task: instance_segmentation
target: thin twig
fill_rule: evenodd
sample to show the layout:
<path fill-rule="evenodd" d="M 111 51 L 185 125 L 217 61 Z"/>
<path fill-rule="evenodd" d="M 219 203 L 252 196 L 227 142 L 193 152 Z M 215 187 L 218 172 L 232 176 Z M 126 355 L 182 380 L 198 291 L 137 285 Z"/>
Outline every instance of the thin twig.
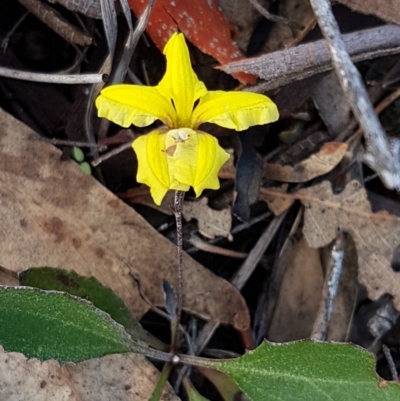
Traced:
<path fill-rule="evenodd" d="M 331 256 L 322 293 L 322 297 L 317 316 L 311 334 L 311 338 L 322 341 L 326 340 L 329 325 L 333 310 L 334 304 L 338 291 L 343 268 L 344 254 L 344 238 L 343 233 L 340 233 L 336 239 L 331 252 Z"/>
<path fill-rule="evenodd" d="M 256 244 L 250 252 L 247 258 L 235 275 L 230 282 L 239 290 L 241 290 L 251 275 L 254 271 L 258 263 L 265 252 L 267 248 L 270 244 L 276 233 L 283 221 L 287 213 L 287 211 L 276 217 L 270 222 L 270 223 L 260 237 Z"/>
<path fill-rule="evenodd" d="M 366 151 L 362 160 L 378 174 L 387 188 L 400 190 L 400 140 L 388 139 L 378 118 L 375 113 L 360 75 L 350 58 L 343 40 L 337 23 L 334 17 L 329 0 L 310 0 L 310 2 L 323 35 L 329 48 L 332 62 L 340 83 L 355 117 L 358 122 L 363 129 L 366 142 Z"/>
<path fill-rule="evenodd" d="M 238 259 L 244 259 L 249 255 L 246 253 L 240 252 L 212 245 L 198 237 L 197 235 L 193 234 L 189 240 L 190 243 L 198 249 L 207 252 L 211 253 L 225 256 Z"/>
<path fill-rule="evenodd" d="M 97 144 L 93 144 L 86 142 L 77 141 L 63 140 L 58 139 L 54 138 L 39 137 L 36 135 L 27 138 L 30 140 L 37 141 L 41 141 L 53 144 L 54 145 L 65 146 L 69 146 L 73 147 L 74 146 L 84 148 L 96 148 L 100 150 L 98 151 L 103 151 L 108 148 L 107 147 L 106 145 Z"/>
<path fill-rule="evenodd" d="M 92 167 L 96 167 L 99 165 L 103 162 L 116 155 L 126 150 L 127 149 L 131 148 L 132 144 L 132 140 L 121 145 L 114 149 L 99 157 L 98 157 L 91 162 Z"/>
<path fill-rule="evenodd" d="M 103 83 L 107 81 L 108 77 L 104 74 L 79 74 L 59 75 L 43 73 L 36 73 L 27 71 L 23 71 L 2 67 L 0 67 L 0 76 L 10 78 L 28 81 L 47 83 L 62 84 L 86 84 Z"/>
<path fill-rule="evenodd" d="M 181 191 L 175 191 L 173 212 L 175 217 L 176 222 L 177 244 L 178 275 L 177 303 L 177 311 L 176 315 L 177 319 L 177 325 L 179 325 L 181 317 L 184 294 L 183 271 L 183 243 L 182 220 L 182 208 L 185 192 Z M 179 345 L 180 335 L 179 331 L 176 326 L 172 352 L 175 353 Z"/>
<path fill-rule="evenodd" d="M 392 377 L 392 380 L 395 382 L 399 382 L 399 377 L 393 358 L 388 347 L 384 344 L 382 346 L 383 351 L 389 365 L 390 372 Z"/>
<path fill-rule="evenodd" d="M 296 28 L 300 28 L 299 24 L 297 22 L 291 21 L 283 17 L 278 16 L 270 13 L 263 7 L 259 4 L 257 0 L 248 0 L 251 5 L 265 18 L 270 21 L 290 26 Z"/>
<path fill-rule="evenodd" d="M 2 48 L 4 52 L 6 52 L 10 37 L 12 36 L 25 19 L 30 13 L 29 11 L 26 11 L 18 20 L 14 25 L 12 28 L 1 41 L 1 45 L 0 47 Z"/>

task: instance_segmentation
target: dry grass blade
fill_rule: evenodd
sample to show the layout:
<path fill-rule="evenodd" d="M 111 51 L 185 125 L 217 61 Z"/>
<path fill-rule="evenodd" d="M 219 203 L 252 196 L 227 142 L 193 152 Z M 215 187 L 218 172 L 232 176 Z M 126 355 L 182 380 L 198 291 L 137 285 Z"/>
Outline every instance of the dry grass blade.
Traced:
<path fill-rule="evenodd" d="M 118 30 L 116 11 L 115 9 L 114 0 L 100 0 L 100 2 L 102 17 L 104 30 L 107 41 L 109 52 L 111 59 L 113 59 L 116 45 Z"/>

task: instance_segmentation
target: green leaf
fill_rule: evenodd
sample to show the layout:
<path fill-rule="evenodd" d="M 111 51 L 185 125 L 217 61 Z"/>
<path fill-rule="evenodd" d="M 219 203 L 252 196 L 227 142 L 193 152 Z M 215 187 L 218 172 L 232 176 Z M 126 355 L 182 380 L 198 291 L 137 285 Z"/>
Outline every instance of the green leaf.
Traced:
<path fill-rule="evenodd" d="M 83 277 L 74 272 L 50 267 L 28 269 L 19 275 L 19 281 L 22 286 L 26 286 L 49 290 L 62 291 L 87 300 L 93 303 L 94 306 L 110 315 L 113 320 L 124 326 L 126 330 L 134 339 L 153 346 L 158 349 L 166 350 L 165 344 L 160 341 L 142 328 L 138 321 L 132 315 L 130 311 L 125 305 L 123 301 L 110 289 L 104 286 L 96 279 L 92 277 Z"/>
<path fill-rule="evenodd" d="M 80 168 L 85 174 L 90 175 L 92 174 L 92 172 L 90 164 L 88 162 L 84 162 L 80 164 Z"/>
<path fill-rule="evenodd" d="M 54 291 L 44 291 L 27 287 L 0 287 L 0 343 L 6 351 L 20 352 L 29 358 L 37 358 L 41 360 L 55 359 L 61 363 L 70 362 L 77 362 L 114 353 L 122 353 L 137 350 L 137 346 L 125 331 L 122 326 L 112 320 L 109 315 L 96 308 L 90 303 L 84 300 L 68 294 Z"/>
<path fill-rule="evenodd" d="M 359 347 L 350 344 L 336 343 L 325 343 L 307 340 L 292 343 L 276 344 L 265 342 L 255 350 L 247 353 L 240 358 L 226 361 L 208 361 L 203 364 L 230 375 L 242 390 L 254 401 L 321 401 L 367 401 L 400 400 L 400 384 L 383 380 L 375 373 L 375 360 L 373 355 Z"/>
<path fill-rule="evenodd" d="M 79 163 L 81 163 L 84 161 L 85 157 L 83 152 L 80 147 L 74 146 L 73 145 L 72 152 L 72 158 Z"/>

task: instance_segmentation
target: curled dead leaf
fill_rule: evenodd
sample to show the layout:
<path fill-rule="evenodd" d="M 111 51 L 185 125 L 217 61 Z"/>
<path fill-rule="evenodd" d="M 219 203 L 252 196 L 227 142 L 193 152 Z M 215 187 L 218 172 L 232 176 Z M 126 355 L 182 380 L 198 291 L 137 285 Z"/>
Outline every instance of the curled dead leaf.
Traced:
<path fill-rule="evenodd" d="M 348 147 L 348 143 L 328 142 L 323 145 L 319 151 L 301 162 L 296 164 L 295 166 L 275 164 L 276 163 L 264 163 L 264 176 L 269 179 L 279 181 L 297 183 L 305 182 L 327 173 L 337 166 L 344 156 Z"/>

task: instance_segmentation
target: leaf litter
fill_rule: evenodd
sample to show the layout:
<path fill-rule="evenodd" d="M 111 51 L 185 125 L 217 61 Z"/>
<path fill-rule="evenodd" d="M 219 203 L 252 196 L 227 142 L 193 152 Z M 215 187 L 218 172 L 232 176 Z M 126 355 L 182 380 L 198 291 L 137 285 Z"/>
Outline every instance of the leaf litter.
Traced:
<path fill-rule="evenodd" d="M 326 339 L 357 342 L 382 356 L 380 345 L 387 341 L 398 366 L 398 340 L 387 335 L 399 329 L 395 307 L 400 311 L 400 284 L 397 259 L 399 240 L 398 217 L 393 213 L 372 211 L 366 187 L 383 192 L 376 182 L 361 184 L 368 171 L 362 171 L 359 155 L 361 130 L 354 134 L 357 123 L 349 112 L 350 108 L 333 73 L 323 79 L 317 73 L 331 68 L 327 48 L 322 40 L 310 45 L 304 43 L 320 38 L 312 29 L 316 22 L 310 3 L 299 0 L 281 0 L 270 5 L 265 1 L 258 2 L 270 14 L 286 18 L 288 25 L 265 20 L 250 7 L 240 12 L 240 2 L 220 2 L 199 0 L 196 7 L 181 1 L 157 1 L 146 32 L 160 50 L 172 31 L 182 30 L 192 44 L 222 64 L 238 61 L 221 67 L 246 83 L 255 81 L 247 72 L 255 73 L 269 80 L 247 90 L 261 91 L 276 88 L 272 96 L 292 101 L 290 107 L 283 109 L 281 121 L 268 132 L 262 127 L 243 142 L 226 130 L 215 131 L 224 147 L 231 149 L 232 158 L 219 174 L 223 180 L 221 189 L 195 202 L 186 202 L 186 232 L 203 234 L 203 249 L 215 249 L 211 255 L 192 248 L 191 253 L 199 263 L 184 254 L 186 317 L 195 350 L 204 349 L 210 337 L 225 344 L 223 348 L 204 352 L 224 358 L 243 351 L 243 342 L 251 349 L 264 337 L 279 342 L 309 337 L 318 314 L 331 253 L 338 231 L 346 232 L 344 269 Z M 137 318 L 153 319 L 147 312 L 163 306 L 162 279 L 175 285 L 175 247 L 152 227 L 174 241 L 169 199 L 161 208 L 154 208 L 144 189 L 134 186 L 133 161 L 122 156 L 101 166 L 114 192 L 129 196 L 150 224 L 89 177 L 83 177 L 71 162 L 60 163 L 60 151 L 31 138 L 32 132 L 2 111 L 0 178 L 1 183 L 2 218 L 0 283 L 18 286 L 17 273 L 33 266 L 52 265 L 97 279 L 116 293 Z M 38 398 L 68 394 L 78 400 L 96 398 L 149 399 L 158 371 L 141 356 L 115 355 L 60 368 L 52 361 L 40 363 L 15 353 L 2 353 L 5 363 L 0 363 L 0 368 L 12 362 L 19 368 L 15 377 L 6 369 L 2 397 L 15 401 L 11 393 L 23 376 L 21 393 Z M 360 14 L 351 14 L 346 7 L 335 7 L 336 18 L 347 35 L 346 16 L 351 16 L 353 32 L 344 37 L 356 49 L 355 57 L 366 61 L 361 71 L 375 84 L 368 88 L 373 103 L 391 93 L 385 82 L 385 74 L 396 83 L 396 62 L 398 43 L 395 26 L 385 25 L 375 28 Z M 69 107 L 67 99 L 52 89 L 35 88 L 33 98 L 25 88 L 8 82 L 12 93 L 33 116 L 51 126 L 50 137 L 59 125 L 61 111 Z M 349 8 L 394 22 L 398 17 L 390 4 L 341 0 Z M 56 1 L 64 6 L 94 18 L 101 17 L 100 2 Z M 131 78 L 149 82 L 145 74 L 159 74 L 152 59 L 140 59 L 145 50 L 133 63 L 142 66 L 128 72 Z M 267 391 L 260 385 L 269 374 L 265 372 L 245 390 L 255 401 L 263 398 Z M 358 353 L 352 367 L 374 369 L 372 358 Z M 244 390 L 243 377 L 266 366 L 262 357 L 236 378 Z M 302 352 L 294 364 L 292 351 L 280 358 L 287 361 L 284 373 L 303 364 Z M 243 335 L 240 342 L 221 328 L 213 336 L 213 331 L 220 323 L 233 326 Z M 393 59 L 381 58 L 383 77 L 379 77 L 371 59 L 392 53 Z M 196 57 L 197 67 L 210 72 L 216 61 Z M 275 229 L 264 229 L 272 222 L 269 211 L 283 217 Z M 262 329 L 260 334 L 250 325 L 248 305 Z M 137 17 L 148 3 L 130 1 Z M 213 85 L 221 89 L 232 85 L 218 75 Z M 395 97 L 385 105 L 389 113 L 398 114 Z M 201 385 L 191 376 L 202 400 L 208 385 Z M 240 162 L 240 146 L 248 146 L 246 163 Z M 245 52 L 262 55 L 260 59 L 244 60 Z M 282 137 L 284 132 L 294 133 L 294 141 L 289 143 Z M 178 399 L 169 387 L 163 399 Z M 392 193 L 384 192 L 383 198 L 398 202 Z M 365 334 L 368 326 L 376 334 L 373 340 Z M 237 391 L 234 384 L 227 390 L 231 399 Z M 243 263 L 228 257 L 234 254 L 247 260 Z M 229 280 L 232 284 L 205 269 L 203 265 Z M 389 384 L 374 377 L 384 390 Z M 221 45 L 212 47 L 210 38 L 217 39 Z M 240 282 L 243 298 L 234 288 Z M 241 221 L 231 217 L 231 206 Z M 255 332 L 258 340 L 255 345 L 250 339 Z M 236 251 L 221 252 L 226 245 Z M 132 172 L 125 175 L 124 164 Z M 236 364 L 226 363 L 226 371 Z M 34 102 L 39 95 L 43 105 Z M 48 103 L 60 106 L 46 109 Z M 276 376 L 281 379 L 285 374 L 279 371 Z M 44 370 L 55 374 L 43 376 Z M 199 331 L 193 328 L 200 321 Z M 327 357 L 331 363 L 336 355 Z"/>

